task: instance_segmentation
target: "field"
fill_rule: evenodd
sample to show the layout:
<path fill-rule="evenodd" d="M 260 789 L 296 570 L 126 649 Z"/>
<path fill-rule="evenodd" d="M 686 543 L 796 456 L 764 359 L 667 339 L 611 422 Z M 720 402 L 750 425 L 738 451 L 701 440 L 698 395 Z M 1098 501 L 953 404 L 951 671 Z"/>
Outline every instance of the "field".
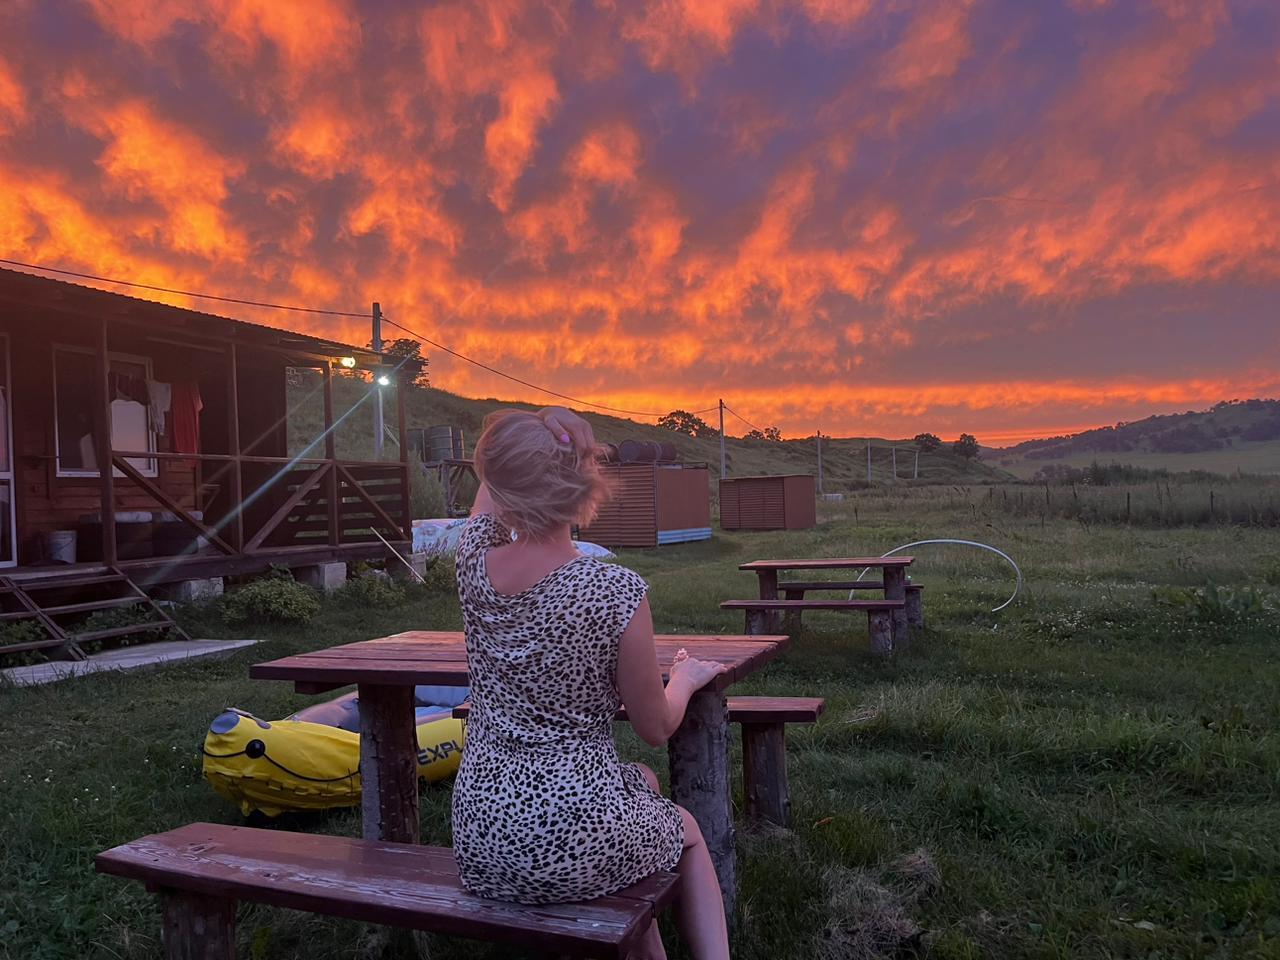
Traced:
<path fill-rule="evenodd" d="M 864 622 L 813 616 L 791 652 L 740 690 L 827 697 L 823 722 L 788 734 L 795 829 L 739 832 L 742 905 L 734 956 L 748 960 L 828 958 L 1280 958 L 1280 546 L 1274 530 L 1242 525 L 1128 525 L 1016 510 L 986 487 L 930 487 L 872 492 L 823 508 L 817 530 L 786 534 L 717 535 L 713 541 L 623 556 L 650 581 L 658 629 L 674 632 L 740 631 L 740 618 L 719 613 L 717 600 L 754 592 L 735 564 L 754 557 L 870 553 L 927 536 L 990 541 L 1015 556 L 1028 579 L 1020 599 L 999 615 L 989 612 L 1013 589 L 1009 571 L 994 557 L 955 547 L 919 548 L 913 576 L 926 586 L 927 629 L 904 655 L 883 663 L 867 654 Z M 446 585 L 415 590 L 406 604 L 386 610 L 328 604 L 311 627 L 240 630 L 268 641 L 228 660 L 124 676 L 100 676 L 37 690 L 0 690 L 0 876 L 0 956 L 32 960 L 157 957 L 157 914 L 142 889 L 92 874 L 92 853 L 138 835 L 198 819 L 239 822 L 200 778 L 198 749 L 206 723 L 231 703 L 275 719 L 311 702 L 283 685 L 247 681 L 248 664 L 294 651 L 413 628 L 457 628 L 460 615 Z M 367 956 L 370 928 L 277 911 L 243 910 L 240 957 L 328 960 Z M 423 837 L 447 843 L 449 789 L 423 788 Z M 353 834 L 354 812 L 283 822 L 290 829 Z M 185 611 L 190 629 L 204 635 L 235 636 L 209 607 Z M 435 940 L 434 959 L 508 956 L 456 941 Z M 663 757 L 618 728 L 623 753 L 663 768 Z"/>
<path fill-rule="evenodd" d="M 990 451 L 984 454 L 984 463 L 1008 472 L 1022 479 L 1030 479 L 1040 469 L 1052 463 L 1081 468 L 1087 467 L 1094 461 L 1122 463 L 1129 466 L 1174 471 L 1205 471 L 1223 474 L 1243 473 L 1265 475 L 1280 474 L 1280 441 L 1240 442 L 1226 449 L 1186 453 L 1163 453 L 1141 450 L 1123 454 L 1083 453 L 1047 460 L 1022 457 L 1002 456 L 1002 451 Z"/>

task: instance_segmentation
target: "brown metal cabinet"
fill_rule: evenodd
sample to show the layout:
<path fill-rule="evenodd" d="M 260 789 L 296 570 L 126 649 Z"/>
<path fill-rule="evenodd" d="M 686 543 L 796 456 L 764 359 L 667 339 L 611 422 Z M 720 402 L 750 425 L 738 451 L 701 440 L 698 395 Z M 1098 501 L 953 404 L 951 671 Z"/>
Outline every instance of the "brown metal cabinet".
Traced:
<path fill-rule="evenodd" d="M 603 464 L 603 473 L 614 486 L 614 496 L 604 504 L 595 520 L 580 529 L 580 538 L 609 547 L 651 548 L 662 545 L 708 539 L 711 535 L 708 470 L 705 464 L 689 464 L 658 462 Z"/>
<path fill-rule="evenodd" d="M 796 530 L 812 528 L 816 523 L 816 499 L 815 478 L 811 475 L 786 475 L 720 479 L 720 525 L 727 530 Z"/>

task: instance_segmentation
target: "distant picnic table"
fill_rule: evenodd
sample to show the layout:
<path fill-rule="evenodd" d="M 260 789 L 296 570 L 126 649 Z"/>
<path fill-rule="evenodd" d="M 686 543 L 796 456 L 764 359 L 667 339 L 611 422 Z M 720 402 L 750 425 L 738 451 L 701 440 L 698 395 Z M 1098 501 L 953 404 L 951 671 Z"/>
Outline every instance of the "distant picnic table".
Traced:
<path fill-rule="evenodd" d="M 360 705 L 360 761 L 363 835 L 366 839 L 414 843 L 419 841 L 418 781 L 413 701 L 414 687 L 421 684 L 466 686 L 470 682 L 464 636 L 461 632 L 415 631 L 314 651 L 255 665 L 249 671 L 253 679 L 293 681 L 297 693 L 318 694 L 356 683 Z M 698 822 L 712 856 L 730 917 L 736 904 L 737 890 L 729 767 L 729 724 L 724 690 L 762 668 L 790 645 L 789 637 L 776 635 L 740 636 L 662 635 L 655 637 L 659 663 L 665 677 L 681 647 L 692 657 L 721 663 L 729 668 L 691 698 L 684 720 L 669 742 L 672 800 L 688 809 Z"/>
<path fill-rule="evenodd" d="M 814 601 L 806 599 L 805 593 L 822 591 L 880 590 L 886 603 L 882 604 L 889 619 L 892 647 L 905 645 L 909 637 L 908 612 L 923 622 L 919 607 L 919 587 L 914 592 L 914 597 L 908 597 L 906 570 L 915 561 L 912 556 L 888 557 L 764 559 L 740 564 L 739 569 L 756 573 L 758 578 L 759 601 L 753 606 L 768 613 L 763 622 L 764 629 L 777 629 L 777 612 L 786 613 L 793 624 L 798 624 L 800 613 L 806 609 L 867 609 L 870 614 L 877 613 L 875 601 Z M 821 571 L 879 569 L 881 580 L 824 580 L 804 579 L 780 580 L 778 575 L 793 572 L 808 574 Z M 730 605 L 746 606 L 746 602 L 730 601 Z"/>

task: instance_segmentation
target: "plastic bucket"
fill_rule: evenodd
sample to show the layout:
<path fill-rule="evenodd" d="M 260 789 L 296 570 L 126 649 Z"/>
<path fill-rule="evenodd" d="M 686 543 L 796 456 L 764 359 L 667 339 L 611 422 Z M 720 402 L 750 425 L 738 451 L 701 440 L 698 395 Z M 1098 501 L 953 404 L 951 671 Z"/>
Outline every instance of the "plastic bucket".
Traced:
<path fill-rule="evenodd" d="M 46 537 L 46 548 L 47 556 L 51 561 L 72 564 L 76 563 L 77 543 L 77 532 L 73 530 L 58 530 L 49 532 Z"/>

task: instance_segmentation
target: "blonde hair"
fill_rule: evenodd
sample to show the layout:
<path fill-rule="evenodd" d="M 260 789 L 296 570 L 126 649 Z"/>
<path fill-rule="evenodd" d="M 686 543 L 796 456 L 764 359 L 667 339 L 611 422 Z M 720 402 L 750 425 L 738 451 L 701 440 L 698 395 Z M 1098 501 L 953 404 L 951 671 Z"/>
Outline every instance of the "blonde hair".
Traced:
<path fill-rule="evenodd" d="M 559 442 L 536 414 L 515 410 L 498 410 L 485 418 L 483 433 L 474 451 L 474 462 L 478 478 L 486 484 L 499 513 L 499 519 L 522 537 L 533 541 L 546 540 L 565 525 L 590 523 L 610 491 L 593 453 L 579 454 L 572 445 Z"/>

